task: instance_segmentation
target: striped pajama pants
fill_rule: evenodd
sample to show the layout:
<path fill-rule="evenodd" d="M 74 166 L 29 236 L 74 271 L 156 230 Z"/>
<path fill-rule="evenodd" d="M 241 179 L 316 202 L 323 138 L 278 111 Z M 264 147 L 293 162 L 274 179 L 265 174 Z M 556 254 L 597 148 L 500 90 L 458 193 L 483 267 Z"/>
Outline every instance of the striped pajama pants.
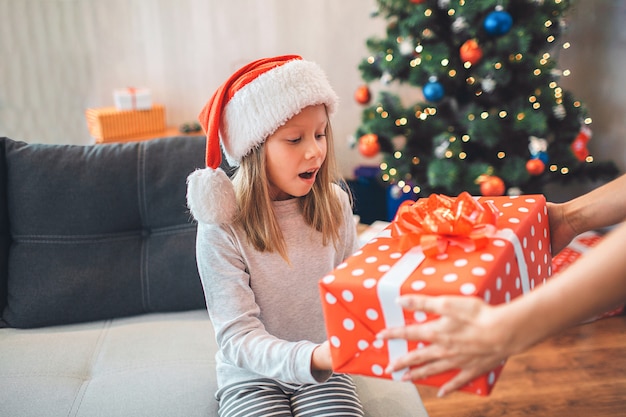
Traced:
<path fill-rule="evenodd" d="M 363 417 L 364 413 L 356 392 L 356 387 L 350 376 L 343 374 L 333 374 L 330 379 L 321 384 L 291 385 L 269 379 L 252 380 L 234 384 L 225 388 L 219 399 L 219 417 L 305 417 L 347 416 Z"/>

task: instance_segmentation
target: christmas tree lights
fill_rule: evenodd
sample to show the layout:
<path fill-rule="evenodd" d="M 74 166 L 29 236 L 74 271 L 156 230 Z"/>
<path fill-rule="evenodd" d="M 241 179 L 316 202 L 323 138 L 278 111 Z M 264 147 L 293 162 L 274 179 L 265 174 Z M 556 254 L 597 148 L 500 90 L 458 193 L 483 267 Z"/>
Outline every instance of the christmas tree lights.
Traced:
<path fill-rule="evenodd" d="M 362 60 L 358 67 L 366 84 L 360 86 L 354 98 L 364 106 L 362 121 L 356 132 L 359 145 L 361 152 L 368 157 L 382 152 L 381 179 L 405 192 L 427 195 L 433 192 L 456 195 L 463 191 L 478 195 L 541 193 L 546 183 L 578 180 L 608 180 L 619 174 L 613 162 L 597 162 L 586 148 L 591 136 L 591 119 L 583 104 L 560 86 L 559 80 L 570 72 L 558 68 L 556 56 L 560 48 L 566 49 L 571 46 L 568 42 L 558 43 L 567 27 L 566 12 L 572 6 L 569 0 L 379 0 L 375 17 L 387 20 L 386 37 L 367 39 L 367 47 L 371 54 Z M 385 89 L 393 82 L 415 90 L 415 102 L 403 103 L 398 96 Z M 375 99 L 369 86 L 376 82 L 380 87 Z"/>

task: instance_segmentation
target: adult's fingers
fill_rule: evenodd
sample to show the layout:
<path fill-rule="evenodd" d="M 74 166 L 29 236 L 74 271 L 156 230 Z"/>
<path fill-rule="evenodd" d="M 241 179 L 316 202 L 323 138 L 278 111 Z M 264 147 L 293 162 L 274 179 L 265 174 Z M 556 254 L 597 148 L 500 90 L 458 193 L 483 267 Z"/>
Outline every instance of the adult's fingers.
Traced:
<path fill-rule="evenodd" d="M 459 369 L 460 365 L 453 360 L 441 359 L 418 366 L 415 366 L 409 369 L 403 376 L 403 380 L 408 381 L 415 381 L 423 379 L 449 371 Z"/>
<path fill-rule="evenodd" d="M 476 316 L 484 302 L 480 299 L 476 297 L 460 296 L 432 296 L 417 294 L 409 294 L 398 297 L 398 304 L 405 309 L 415 311 L 421 311 L 442 316 L 448 316 L 454 318 L 464 318 Z"/>
<path fill-rule="evenodd" d="M 479 373 L 473 370 L 464 369 L 448 381 L 441 386 L 438 392 L 438 397 L 442 397 L 448 394 L 461 388 L 467 384 L 480 375 Z"/>
<path fill-rule="evenodd" d="M 434 327 L 438 325 L 436 321 L 430 321 L 424 323 L 398 327 L 388 328 L 382 330 L 375 336 L 380 339 L 396 339 L 417 340 L 431 342 L 436 336 L 436 330 Z"/>
<path fill-rule="evenodd" d="M 385 371 L 387 373 L 391 373 L 406 368 L 418 366 L 436 358 L 437 358 L 436 352 L 432 352 L 433 348 L 428 346 L 423 348 L 417 349 L 410 351 L 406 354 L 390 362 Z"/>

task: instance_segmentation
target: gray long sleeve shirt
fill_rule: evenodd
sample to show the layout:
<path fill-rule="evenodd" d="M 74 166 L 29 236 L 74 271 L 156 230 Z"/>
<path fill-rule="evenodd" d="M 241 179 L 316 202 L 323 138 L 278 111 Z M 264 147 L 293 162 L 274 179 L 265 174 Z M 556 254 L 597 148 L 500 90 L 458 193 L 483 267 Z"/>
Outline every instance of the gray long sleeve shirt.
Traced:
<path fill-rule="evenodd" d="M 261 378 L 269 378 L 292 384 L 318 383 L 328 378 L 331 372 L 310 372 L 311 354 L 315 347 L 326 339 L 326 334 L 317 282 L 357 249 L 358 245 L 355 226 L 347 194 L 336 186 L 341 197 L 344 219 L 337 251 L 332 243 L 323 247 L 321 234 L 305 224 L 296 199 L 274 202 L 274 209 L 286 243 L 290 265 L 277 253 L 260 253 L 249 245 L 242 230 L 231 225 L 215 225 L 199 224 L 196 244 L 197 261 L 210 317 L 215 329 L 219 350 L 216 357 L 218 386 L 222 388 L 237 382 Z"/>

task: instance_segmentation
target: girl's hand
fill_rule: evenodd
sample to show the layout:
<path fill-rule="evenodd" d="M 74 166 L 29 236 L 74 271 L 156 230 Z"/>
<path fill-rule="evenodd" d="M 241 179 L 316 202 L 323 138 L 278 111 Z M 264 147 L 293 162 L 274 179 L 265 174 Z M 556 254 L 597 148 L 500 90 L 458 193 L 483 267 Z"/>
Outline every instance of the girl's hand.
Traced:
<path fill-rule="evenodd" d="M 389 364 L 385 372 L 390 373 L 409 367 L 403 380 L 416 380 L 459 368 L 459 373 L 440 388 L 438 396 L 442 396 L 463 386 L 472 380 L 496 367 L 510 354 L 507 345 L 511 338 L 509 328 L 506 321 L 498 321 L 494 308 L 475 297 L 455 296 L 438 296 L 408 295 L 400 298 L 399 303 L 404 309 L 433 313 L 441 317 L 425 323 L 386 329 L 379 333 L 378 337 L 385 339 L 401 338 L 409 340 L 430 342 L 426 347 L 414 350 Z"/>
<path fill-rule="evenodd" d="M 332 370 L 332 363 L 330 349 L 330 345 L 327 340 L 314 349 L 311 360 L 311 370 Z"/>

